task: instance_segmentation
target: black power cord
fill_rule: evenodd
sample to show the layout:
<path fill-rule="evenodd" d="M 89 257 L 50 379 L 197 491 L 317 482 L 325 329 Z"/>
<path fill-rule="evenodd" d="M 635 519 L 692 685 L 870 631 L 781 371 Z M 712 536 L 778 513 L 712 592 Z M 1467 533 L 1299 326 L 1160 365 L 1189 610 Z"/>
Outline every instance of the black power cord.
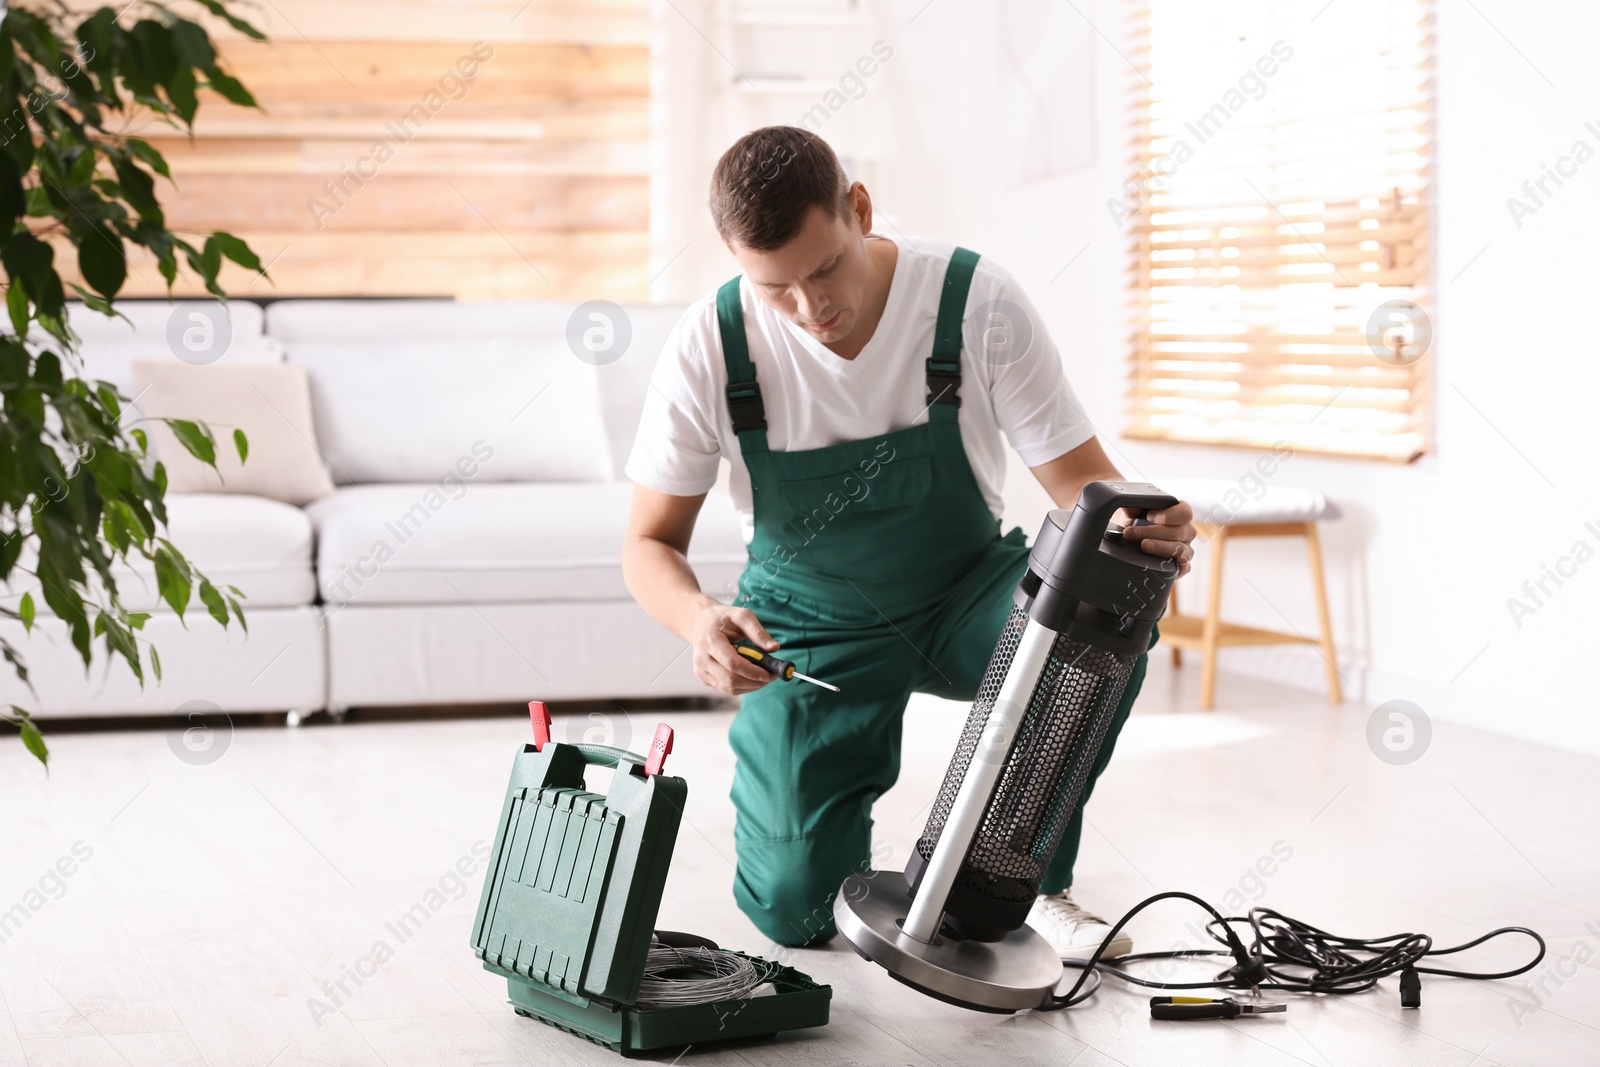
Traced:
<path fill-rule="evenodd" d="M 1153 894 L 1124 914 L 1089 960 L 1065 962 L 1085 972 L 1065 995 L 1055 996 L 1039 1010 L 1058 1010 L 1084 1002 L 1099 989 L 1101 974 L 1109 974 L 1131 984 L 1153 989 L 1177 990 L 1213 988 L 1243 990 L 1272 989 L 1303 993 L 1348 994 L 1370 990 L 1383 978 L 1399 973 L 1402 1007 L 1420 1007 L 1420 973 L 1475 980 L 1512 978 L 1536 967 L 1546 955 L 1546 944 L 1538 933 L 1524 926 L 1500 927 L 1461 945 L 1436 949 L 1428 934 L 1405 933 L 1373 938 L 1338 936 L 1268 908 L 1254 908 L 1245 916 L 1225 917 L 1204 899 L 1179 890 Z M 1137 914 L 1158 901 L 1174 898 L 1190 900 L 1211 914 L 1205 929 L 1223 948 L 1176 950 L 1128 954 L 1105 964 L 1101 958 L 1118 933 Z M 1463 952 L 1505 934 L 1524 934 L 1539 945 L 1533 960 L 1515 969 L 1493 973 L 1420 966 L 1425 959 Z M 1206 982 L 1155 982 L 1127 972 L 1125 966 L 1143 961 L 1211 957 L 1231 957 L 1235 963 Z M 1252 936 L 1248 947 L 1233 927 L 1247 923 Z M 1092 975 L 1095 980 L 1086 990 L 1082 988 Z"/>

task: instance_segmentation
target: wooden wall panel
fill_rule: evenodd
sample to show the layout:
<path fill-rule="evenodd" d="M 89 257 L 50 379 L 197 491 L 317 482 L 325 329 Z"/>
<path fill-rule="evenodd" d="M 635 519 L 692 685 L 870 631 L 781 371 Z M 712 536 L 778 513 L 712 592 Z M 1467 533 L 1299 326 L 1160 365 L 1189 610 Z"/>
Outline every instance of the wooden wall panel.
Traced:
<path fill-rule="evenodd" d="M 178 188 L 158 186 L 172 228 L 188 231 L 226 229 L 245 237 L 269 266 L 270 279 L 230 270 L 226 287 L 244 297 L 452 295 L 467 299 L 644 299 L 647 287 L 649 87 L 647 0 L 584 0 L 580 3 L 452 0 L 275 0 L 250 16 L 272 38 L 263 45 L 214 26 L 226 63 L 263 105 L 255 112 L 205 96 L 192 141 L 146 115 L 131 128 L 157 145 L 170 161 Z M 165 285 L 150 261 L 133 260 L 126 295 L 163 295 Z M 190 278 L 180 276 L 179 295 L 202 291 Z M 461 61 L 474 74 L 460 78 Z"/>

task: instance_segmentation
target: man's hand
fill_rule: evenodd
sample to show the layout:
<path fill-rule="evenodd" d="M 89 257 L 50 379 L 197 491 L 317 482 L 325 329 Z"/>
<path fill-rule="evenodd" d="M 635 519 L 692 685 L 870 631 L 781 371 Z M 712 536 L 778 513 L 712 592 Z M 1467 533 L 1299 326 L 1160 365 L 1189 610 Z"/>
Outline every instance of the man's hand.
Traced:
<path fill-rule="evenodd" d="M 1046 463 L 1029 468 L 1058 508 L 1074 508 L 1084 487 L 1092 481 L 1125 481 L 1106 455 L 1098 439 L 1093 437 L 1076 448 Z M 1135 515 L 1127 509 L 1119 509 L 1116 519 L 1124 525 L 1123 542 L 1136 544 L 1147 553 L 1172 559 L 1178 567 L 1178 578 L 1189 572 L 1194 554 L 1192 543 L 1196 535 L 1192 522 L 1193 510 L 1189 504 L 1181 502 L 1172 507 L 1152 512 L 1146 517 L 1154 526 L 1133 527 Z"/>
<path fill-rule="evenodd" d="M 1146 553 L 1169 558 L 1177 561 L 1179 578 L 1189 572 L 1194 555 L 1193 542 L 1197 532 L 1192 524 L 1193 510 L 1189 503 L 1181 502 L 1171 507 L 1150 512 L 1145 516 L 1154 526 L 1136 526 L 1132 524 L 1133 517 L 1125 508 L 1118 511 L 1124 522 L 1123 538 L 1125 542 L 1136 543 Z"/>
<path fill-rule="evenodd" d="M 623 571 L 629 590 L 645 610 L 691 646 L 694 672 L 703 684 L 733 696 L 757 690 L 775 677 L 736 653 L 731 641 L 743 638 L 770 652 L 780 647 L 749 609 L 731 607 L 703 594 L 686 556 L 693 527 L 706 495 L 679 497 L 636 486 L 623 548 Z"/>
<path fill-rule="evenodd" d="M 724 693 L 735 696 L 754 691 L 775 680 L 775 676 L 736 653 L 732 641 L 746 639 L 770 653 L 780 647 L 751 611 L 714 602 L 708 604 L 696 620 L 689 636 L 695 673 L 701 682 Z"/>

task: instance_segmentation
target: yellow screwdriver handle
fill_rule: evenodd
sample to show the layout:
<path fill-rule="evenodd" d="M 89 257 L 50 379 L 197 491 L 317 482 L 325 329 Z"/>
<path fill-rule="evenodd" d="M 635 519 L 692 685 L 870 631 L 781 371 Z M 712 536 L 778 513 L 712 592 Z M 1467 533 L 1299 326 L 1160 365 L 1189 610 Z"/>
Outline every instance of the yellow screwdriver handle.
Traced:
<path fill-rule="evenodd" d="M 776 657 L 753 645 L 741 641 L 734 644 L 736 652 L 782 680 L 791 681 L 796 669 L 793 663 Z"/>

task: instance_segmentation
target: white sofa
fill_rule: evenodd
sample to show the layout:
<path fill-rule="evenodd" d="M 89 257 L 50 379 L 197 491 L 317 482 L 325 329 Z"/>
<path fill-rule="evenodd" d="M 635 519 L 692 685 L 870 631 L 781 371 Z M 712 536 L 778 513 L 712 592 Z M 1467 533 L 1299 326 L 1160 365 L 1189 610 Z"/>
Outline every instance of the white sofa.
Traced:
<path fill-rule="evenodd" d="M 30 639 L 9 619 L 0 629 L 27 657 L 38 696 L 0 674 L 0 703 L 17 702 L 44 717 L 174 712 L 187 701 L 205 700 L 231 713 L 506 701 L 714 696 L 694 679 L 683 645 L 635 606 L 622 583 L 619 549 L 632 486 L 621 475 L 654 361 L 681 308 L 630 305 L 631 344 L 617 361 L 594 367 L 573 355 L 566 338 L 572 303 L 465 304 L 448 301 L 281 301 L 262 306 L 231 301 L 232 339 L 224 360 L 291 361 L 308 369 L 317 443 L 337 489 L 304 509 L 250 495 L 168 495 L 173 539 L 207 575 L 242 588 L 250 631 L 222 630 L 193 605 L 185 626 L 159 604 L 148 574 L 120 582 L 128 606 L 154 613 L 144 631 L 160 648 L 166 680 L 141 690 L 124 664 L 105 665 L 102 647 L 87 678 L 57 619 L 40 618 Z M 132 326 L 73 309 L 89 375 L 114 381 L 130 395 L 134 359 L 175 359 L 165 340 L 174 306 L 162 301 L 121 305 Z M 746 556 L 728 497 L 712 493 L 696 532 L 690 559 L 707 591 L 728 596 Z"/>

